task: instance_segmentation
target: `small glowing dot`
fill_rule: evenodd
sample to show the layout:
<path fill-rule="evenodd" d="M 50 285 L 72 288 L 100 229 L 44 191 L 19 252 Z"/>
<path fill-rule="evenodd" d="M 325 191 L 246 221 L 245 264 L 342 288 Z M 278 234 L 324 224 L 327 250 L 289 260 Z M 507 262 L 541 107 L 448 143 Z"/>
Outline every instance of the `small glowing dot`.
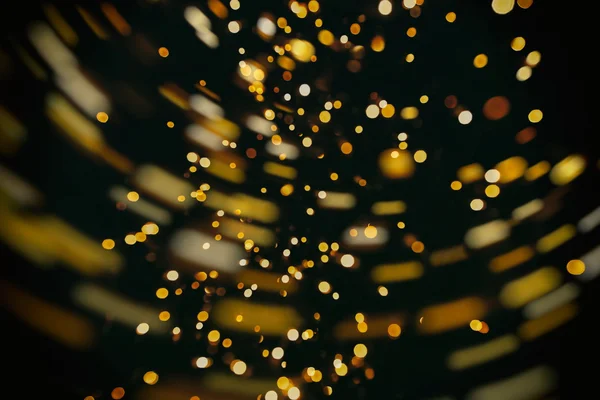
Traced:
<path fill-rule="evenodd" d="M 378 11 L 383 15 L 389 15 L 392 11 L 392 3 L 388 0 L 381 0 L 379 3 L 378 7 Z"/>
<path fill-rule="evenodd" d="M 178 271 L 172 270 L 168 272 L 167 272 L 166 276 L 169 281 L 175 281 L 178 279 L 179 275 Z"/>
<path fill-rule="evenodd" d="M 515 51 L 519 51 L 523 50 L 526 44 L 526 42 L 524 38 L 522 37 L 516 37 L 512 40 L 511 44 L 511 48 Z"/>
<path fill-rule="evenodd" d="M 368 352 L 367 348 L 364 344 L 358 343 L 354 348 L 354 353 L 357 357 L 362 358 L 366 357 L 366 356 Z"/>
<path fill-rule="evenodd" d="M 283 348 L 279 347 L 277 347 L 272 350 L 271 354 L 273 358 L 278 360 L 284 357 L 284 352 Z"/>
<path fill-rule="evenodd" d="M 169 51 L 166 47 L 163 47 L 159 48 L 158 52 L 161 57 L 165 58 L 169 56 Z"/>
<path fill-rule="evenodd" d="M 461 189 L 462 187 L 462 183 L 459 181 L 453 181 L 451 184 L 451 189 L 457 191 Z"/>
<path fill-rule="evenodd" d="M 372 239 L 376 237 L 378 232 L 377 233 L 377 228 L 374 226 L 370 225 L 365 228 L 364 233 L 367 238 Z"/>
<path fill-rule="evenodd" d="M 385 118 L 389 118 L 388 119 L 393 117 L 395 113 L 395 107 L 391 104 L 386 104 L 381 111 L 381 115 Z"/>
<path fill-rule="evenodd" d="M 267 400 L 277 400 L 278 398 L 278 396 L 276 392 L 272 390 L 269 390 L 265 395 L 264 399 Z M 286 385 L 285 387 L 287 387 Z"/>
<path fill-rule="evenodd" d="M 415 7 L 417 3 L 417 0 L 403 0 L 403 4 L 407 9 L 411 9 Z"/>
<path fill-rule="evenodd" d="M 129 234 L 125 236 L 124 240 L 126 244 L 130 245 L 134 245 L 137 241 L 136 236 L 132 234 Z"/>
<path fill-rule="evenodd" d="M 471 201 L 470 205 L 471 209 L 475 211 L 479 211 L 483 209 L 484 205 L 484 204 L 483 200 L 479 199 L 475 199 Z"/>
<path fill-rule="evenodd" d="M 487 65 L 488 61 L 488 59 L 487 55 L 483 54 L 478 54 L 474 59 L 473 63 L 476 68 L 483 68 Z"/>
<path fill-rule="evenodd" d="M 376 105 L 374 104 L 370 104 L 366 109 L 366 114 L 368 118 L 373 119 L 377 118 L 378 117 L 380 112 L 380 108 Z"/>
<path fill-rule="evenodd" d="M 415 241 L 411 246 L 412 251 L 413 251 L 416 253 L 420 253 L 424 251 L 425 247 L 423 243 L 419 241 Z"/>
<path fill-rule="evenodd" d="M 541 110 L 537 109 L 535 109 L 530 112 L 528 116 L 529 121 L 533 123 L 537 123 L 541 121 L 543 118 L 543 113 Z"/>
<path fill-rule="evenodd" d="M 427 154 L 426 152 L 422 150 L 418 150 L 414 155 L 414 159 L 417 163 L 421 163 L 425 162 L 427 158 Z"/>
<path fill-rule="evenodd" d="M 490 198 L 496 198 L 500 193 L 500 188 L 496 185 L 492 184 L 492 185 L 487 186 L 485 190 L 485 194 Z"/>
<path fill-rule="evenodd" d="M 328 282 L 324 281 L 323 281 L 319 283 L 318 288 L 321 293 L 326 294 L 330 292 L 331 290 L 331 286 Z"/>
<path fill-rule="evenodd" d="M 299 338 L 299 334 L 298 330 L 294 329 L 290 329 L 287 333 L 287 336 L 290 341 L 294 341 L 298 339 Z"/>
<path fill-rule="evenodd" d="M 115 400 L 119 400 L 123 398 L 125 394 L 125 390 L 121 387 L 116 387 L 118 388 L 113 389 L 111 393 L 111 397 Z"/>
<path fill-rule="evenodd" d="M 343 154 L 344 154 L 348 155 L 352 153 L 353 149 L 353 148 L 352 144 L 348 142 L 344 142 L 341 146 L 340 148 Z"/>
<path fill-rule="evenodd" d="M 231 370 L 237 375 L 242 375 L 246 372 L 247 368 L 247 367 L 246 363 L 240 360 L 237 360 L 232 362 L 231 366 Z"/>
<path fill-rule="evenodd" d="M 477 332 L 481 330 L 483 326 L 482 322 L 478 320 L 472 320 L 470 323 L 470 327 L 473 331 L 477 331 Z"/>
<path fill-rule="evenodd" d="M 321 111 L 320 115 L 319 113 L 319 118 L 321 122 L 326 123 L 328 123 L 331 119 L 331 114 L 327 111 Z"/>
<path fill-rule="evenodd" d="M 515 4 L 515 0 L 493 0 L 492 3 L 492 7 L 493 11 L 500 15 L 504 15 L 509 13 L 513 9 Z"/>
<path fill-rule="evenodd" d="M 446 16 L 446 21 L 450 23 L 452 23 L 456 21 L 456 13 L 452 12 L 449 12 Z"/>
<path fill-rule="evenodd" d="M 209 332 L 208 336 L 208 340 L 211 342 L 217 342 L 220 338 L 220 334 L 217 330 L 213 330 Z"/>
<path fill-rule="evenodd" d="M 487 171 L 484 176 L 485 180 L 490 183 L 497 183 L 500 178 L 500 173 L 498 170 L 494 169 L 491 169 Z"/>
<path fill-rule="evenodd" d="M 145 373 L 143 377 L 143 380 L 146 384 L 153 385 L 157 383 L 159 378 L 157 373 L 156 375 L 156 373 L 152 371 L 149 371 Z"/>
<path fill-rule="evenodd" d="M 148 332 L 150 327 L 149 326 L 147 323 L 141 323 L 137 326 L 136 331 L 136 333 L 139 335 L 143 335 L 147 333 Z"/>
<path fill-rule="evenodd" d="M 471 112 L 467 110 L 464 110 L 459 114 L 458 119 L 461 124 L 465 125 L 469 124 L 472 121 L 473 117 L 473 116 Z"/>
<path fill-rule="evenodd" d="M 517 4 L 522 8 L 524 9 L 528 9 L 533 4 L 533 0 L 517 0 Z"/>
<path fill-rule="evenodd" d="M 400 336 L 401 332 L 401 327 L 397 324 L 390 324 L 388 327 L 388 335 L 393 338 L 396 338 Z"/>
<path fill-rule="evenodd" d="M 540 63 L 541 59 L 541 53 L 538 51 L 532 51 L 534 52 L 530 52 L 526 58 L 526 62 L 529 66 L 533 67 Z"/>
<path fill-rule="evenodd" d="M 232 21 L 228 23 L 228 28 L 231 33 L 238 33 L 240 30 L 240 26 L 239 22 L 235 21 Z"/>
<path fill-rule="evenodd" d="M 199 357 L 196 361 L 196 366 L 199 368 L 206 368 L 208 365 L 209 367 L 209 359 L 205 357 Z"/>
<path fill-rule="evenodd" d="M 517 72 L 516 76 L 517 80 L 521 81 L 525 81 L 529 79 L 532 75 L 532 68 L 528 66 L 522 66 Z"/>
<path fill-rule="evenodd" d="M 110 250 L 114 248 L 115 247 L 115 243 L 114 240 L 110 239 L 104 239 L 102 243 L 102 247 L 107 250 Z"/>
<path fill-rule="evenodd" d="M 200 311 L 197 316 L 198 321 L 204 322 L 208 320 L 209 316 L 208 312 L 204 311 Z"/>
<path fill-rule="evenodd" d="M 127 194 L 127 199 L 132 202 L 136 202 L 138 201 L 140 197 L 138 193 L 133 191 Z"/>
<path fill-rule="evenodd" d="M 106 123 L 108 121 L 109 117 L 107 113 L 103 112 L 98 112 L 96 116 L 97 120 L 102 123 Z"/>
<path fill-rule="evenodd" d="M 353 256 L 349 254 L 346 254 L 342 256 L 340 261 L 341 261 L 342 266 L 349 268 L 353 266 L 355 262 L 355 260 Z"/>
<path fill-rule="evenodd" d="M 309 95 L 311 91 L 310 86 L 307 84 L 301 84 L 299 88 L 299 92 L 302 96 L 306 96 L 305 97 Z"/>
<path fill-rule="evenodd" d="M 291 400 L 297 400 L 300 396 L 300 391 L 297 387 L 293 387 L 289 389 L 287 395 Z"/>
<path fill-rule="evenodd" d="M 572 275 L 580 275 L 584 273 L 586 268 L 585 263 L 580 260 L 576 259 L 568 262 L 566 268 L 568 272 Z"/>

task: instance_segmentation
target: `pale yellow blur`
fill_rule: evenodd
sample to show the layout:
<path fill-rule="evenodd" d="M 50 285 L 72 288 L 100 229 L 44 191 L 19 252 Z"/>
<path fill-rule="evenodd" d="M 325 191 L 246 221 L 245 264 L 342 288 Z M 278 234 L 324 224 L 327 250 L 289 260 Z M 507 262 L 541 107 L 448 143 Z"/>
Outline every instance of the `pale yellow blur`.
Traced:
<path fill-rule="evenodd" d="M 544 267 L 508 283 L 502 289 L 499 296 L 500 301 L 504 307 L 511 308 L 518 308 L 548 293 L 558 287 L 562 282 L 562 276 L 556 268 L 552 267 Z"/>
<path fill-rule="evenodd" d="M 422 276 L 424 271 L 423 266 L 420 262 L 416 261 L 393 264 L 385 264 L 374 267 L 371 272 L 371 276 L 374 283 L 387 283 L 404 281 L 417 279 Z"/>
<path fill-rule="evenodd" d="M 430 258 L 430 264 L 435 267 L 447 265 L 457 263 L 464 260 L 468 258 L 468 254 L 464 245 L 459 245 L 448 248 L 436 250 L 431 253 Z"/>
<path fill-rule="evenodd" d="M 487 342 L 466 348 L 457 350 L 450 354 L 447 360 L 448 367 L 452 370 L 462 370 L 486 363 L 493 360 L 514 352 L 519 348 L 519 339 L 513 335 L 506 335 Z"/>
<path fill-rule="evenodd" d="M 391 215 L 400 214 L 406 211 L 406 204 L 402 201 L 399 200 L 395 201 L 381 201 L 377 202 L 372 205 L 371 210 L 374 215 L 381 215 L 379 216 L 387 215 Z"/>
<path fill-rule="evenodd" d="M 279 216 L 279 207 L 274 203 L 269 201 L 256 198 L 242 193 L 226 194 L 212 189 L 209 193 L 204 203 L 206 206 L 215 210 L 222 210 L 232 215 L 251 218 L 264 223 L 272 223 L 278 220 Z"/>
<path fill-rule="evenodd" d="M 545 253 L 550 252 L 574 237 L 577 232 L 575 225 L 567 224 L 549 233 L 538 240 L 536 246 L 537 251 L 541 253 Z"/>
<path fill-rule="evenodd" d="M 244 241 L 250 239 L 257 245 L 262 246 L 274 246 L 276 239 L 274 232 L 266 228 L 258 226 L 253 224 L 240 222 L 241 221 L 228 218 L 222 218 L 218 230 L 224 236 L 236 240 Z M 243 237 L 240 237 L 239 233 L 243 233 Z"/>
<path fill-rule="evenodd" d="M 297 170 L 291 166 L 287 166 L 269 161 L 263 165 L 263 171 L 271 175 L 286 179 L 293 180 L 297 177 Z"/>
<path fill-rule="evenodd" d="M 519 326 L 518 333 L 522 340 L 529 341 L 533 340 L 559 327 L 575 317 L 578 313 L 578 307 L 575 303 L 570 303 L 559 308 L 536 319 L 525 322 Z"/>
<path fill-rule="evenodd" d="M 124 262 L 121 256 L 115 251 L 107 251 L 102 248 L 99 241 L 93 240 L 58 218 L 51 216 L 33 216 L 23 215 L 6 210 L 0 210 L 2 221 L 0 225 L 0 238 L 15 251 L 37 264 L 48 266 L 61 263 L 79 273 L 88 276 L 100 276 L 106 274 L 114 274 L 120 271 Z"/>

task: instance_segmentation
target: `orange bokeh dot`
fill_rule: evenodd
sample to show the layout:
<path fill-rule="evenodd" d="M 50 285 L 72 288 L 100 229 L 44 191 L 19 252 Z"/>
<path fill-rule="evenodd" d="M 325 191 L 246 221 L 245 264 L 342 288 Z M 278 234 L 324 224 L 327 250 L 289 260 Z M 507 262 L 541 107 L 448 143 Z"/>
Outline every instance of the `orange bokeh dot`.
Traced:
<path fill-rule="evenodd" d="M 255 149 L 254 148 L 250 148 L 246 150 L 246 154 L 248 158 L 252 159 L 256 157 L 257 155 L 257 153 Z"/>
<path fill-rule="evenodd" d="M 489 326 L 486 322 L 482 321 L 481 320 L 482 326 L 482 327 L 479 331 L 479 333 L 485 334 L 489 332 Z"/>
<path fill-rule="evenodd" d="M 444 103 L 447 108 L 452 109 L 456 107 L 458 103 L 456 96 L 452 95 L 446 97 Z"/>
<path fill-rule="evenodd" d="M 485 117 L 491 120 L 498 120 L 504 117 L 509 113 L 510 109 L 510 103 L 506 97 L 500 96 L 495 96 L 486 101 L 483 108 L 483 113 Z"/>
<path fill-rule="evenodd" d="M 115 387 L 111 393 L 111 397 L 116 400 L 119 400 L 123 398 L 125 394 L 125 390 L 121 387 Z"/>
<path fill-rule="evenodd" d="M 165 58 L 169 56 L 169 51 L 166 47 L 163 47 L 159 48 L 158 52 L 161 57 Z"/>
<path fill-rule="evenodd" d="M 535 138 L 537 132 L 535 128 L 531 127 L 527 127 L 519 132 L 518 133 L 515 138 L 518 144 L 523 144 L 527 143 Z"/>

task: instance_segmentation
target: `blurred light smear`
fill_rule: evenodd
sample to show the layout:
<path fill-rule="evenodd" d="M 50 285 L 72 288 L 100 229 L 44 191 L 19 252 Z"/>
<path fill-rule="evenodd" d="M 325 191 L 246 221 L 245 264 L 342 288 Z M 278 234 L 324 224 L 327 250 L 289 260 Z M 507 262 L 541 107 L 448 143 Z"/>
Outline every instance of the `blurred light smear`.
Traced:
<path fill-rule="evenodd" d="M 457 350 L 450 354 L 447 361 L 450 369 L 457 370 L 461 370 L 480 365 L 514 352 L 519 348 L 519 339 L 513 335 L 507 335 L 490 340 L 487 342 L 463 349 Z"/>
<path fill-rule="evenodd" d="M 488 307 L 483 299 L 476 297 L 467 297 L 450 302 L 429 306 L 418 312 L 418 316 L 422 316 L 422 322 L 417 326 L 418 330 L 424 334 L 436 334 L 466 326 L 473 320 L 478 320 L 483 318 L 488 312 Z"/>
<path fill-rule="evenodd" d="M 31 327 L 69 347 L 79 350 L 84 350 L 89 348 L 95 343 L 96 329 L 89 321 L 74 313 L 30 294 L 7 282 L 0 280 L 0 298 L 3 307 L 8 310 Z"/>
<path fill-rule="evenodd" d="M 303 322 L 301 317 L 293 307 L 276 304 L 269 304 L 249 303 L 241 300 L 233 299 L 225 299 L 214 306 L 213 313 L 214 322 L 223 328 L 235 331 L 248 332 L 254 332 L 256 326 L 259 326 L 261 334 L 268 336 L 285 336 L 290 328 L 299 328 Z M 243 315 L 242 321 L 236 322 L 236 315 Z"/>
<path fill-rule="evenodd" d="M 168 322 L 160 321 L 158 318 L 159 310 L 143 305 L 139 304 L 120 295 L 109 291 L 97 285 L 85 283 L 74 287 L 71 294 L 75 303 L 82 307 L 98 314 L 110 320 L 135 328 L 141 323 L 147 323 L 150 327 L 150 334 L 163 334 L 167 332 L 172 325 Z"/>
<path fill-rule="evenodd" d="M 509 378 L 480 387 L 470 392 L 465 399 L 470 400 L 504 400 L 508 399 L 515 400 L 529 400 L 535 398 L 539 398 L 551 392 L 556 387 L 556 374 L 553 370 L 546 366 L 538 366 L 516 375 Z"/>
<path fill-rule="evenodd" d="M 232 242 L 224 241 L 216 241 L 213 236 L 207 234 L 202 232 L 188 229 L 177 231 L 172 237 L 169 248 L 175 259 L 181 260 L 181 267 L 187 269 L 193 273 L 197 268 L 214 269 L 226 273 L 235 273 L 241 270 L 240 260 L 245 259 L 246 254 L 241 245 Z"/>

